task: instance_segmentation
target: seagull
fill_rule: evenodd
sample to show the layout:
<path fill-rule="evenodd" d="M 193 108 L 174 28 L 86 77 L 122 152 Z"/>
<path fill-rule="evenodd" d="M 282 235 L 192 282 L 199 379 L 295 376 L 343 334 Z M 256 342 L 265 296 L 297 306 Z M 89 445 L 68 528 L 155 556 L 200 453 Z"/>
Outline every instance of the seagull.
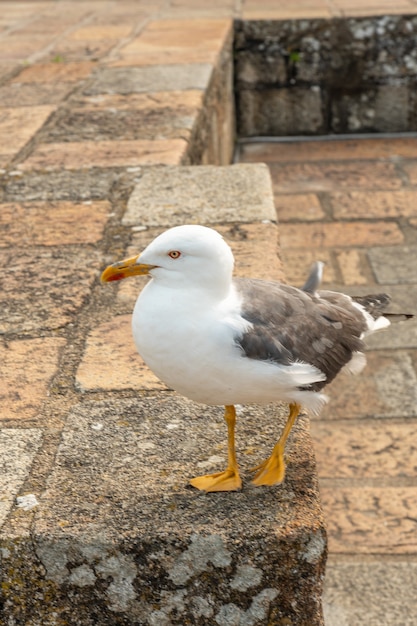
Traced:
<path fill-rule="evenodd" d="M 172 389 L 198 403 L 223 406 L 228 435 L 228 466 L 223 471 L 190 479 L 191 486 L 206 492 L 234 491 L 242 488 L 235 447 L 236 405 L 282 402 L 289 404 L 289 414 L 284 428 L 268 459 L 253 469 L 255 486 L 281 484 L 285 475 L 284 449 L 292 428 L 302 408 L 316 416 L 328 399 L 322 390 L 342 369 L 358 374 L 366 364 L 363 339 L 368 334 L 388 326 L 391 322 L 381 313 L 389 302 L 389 296 L 382 294 L 354 298 L 338 292 L 319 290 L 324 263 L 315 262 L 305 284 L 301 289 L 277 282 L 245 278 L 233 278 L 234 258 L 230 247 L 217 231 L 200 225 L 184 225 L 171 228 L 154 239 L 141 254 L 110 265 L 102 272 L 101 281 L 110 282 L 137 275 L 149 275 L 151 279 L 140 293 L 133 311 L 132 322 L 133 337 L 138 351 L 149 368 Z"/>

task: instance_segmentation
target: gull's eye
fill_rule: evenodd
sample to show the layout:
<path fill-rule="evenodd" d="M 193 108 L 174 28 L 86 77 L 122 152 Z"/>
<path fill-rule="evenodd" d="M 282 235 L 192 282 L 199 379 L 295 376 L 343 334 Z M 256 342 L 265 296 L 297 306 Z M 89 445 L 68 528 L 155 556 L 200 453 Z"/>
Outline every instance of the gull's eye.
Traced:
<path fill-rule="evenodd" d="M 177 259 L 181 256 L 181 252 L 176 250 L 175 250 L 168 252 L 168 256 L 173 259 Z"/>

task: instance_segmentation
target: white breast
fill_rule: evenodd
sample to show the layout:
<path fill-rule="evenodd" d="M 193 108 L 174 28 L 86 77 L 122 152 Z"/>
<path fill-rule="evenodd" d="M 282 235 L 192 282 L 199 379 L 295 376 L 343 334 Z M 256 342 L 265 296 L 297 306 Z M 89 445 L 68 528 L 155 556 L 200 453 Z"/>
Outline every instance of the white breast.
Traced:
<path fill-rule="evenodd" d="M 231 292 L 228 298 L 215 304 L 204 299 L 203 294 L 183 292 L 158 285 L 152 280 L 142 292 L 135 306 L 132 322 L 134 340 L 139 353 L 153 372 L 170 387 L 193 400 L 204 404 L 217 405 L 255 403 L 266 403 L 280 400 L 288 402 L 297 401 L 308 407 L 308 402 L 301 402 L 300 394 L 312 395 L 311 402 L 317 404 L 319 397 L 311 392 L 300 392 L 297 387 L 320 380 L 320 373 L 311 365 L 299 363 L 287 366 L 247 358 L 235 341 L 236 334 L 244 333 L 252 325 L 239 316 L 240 304 L 235 292 Z"/>

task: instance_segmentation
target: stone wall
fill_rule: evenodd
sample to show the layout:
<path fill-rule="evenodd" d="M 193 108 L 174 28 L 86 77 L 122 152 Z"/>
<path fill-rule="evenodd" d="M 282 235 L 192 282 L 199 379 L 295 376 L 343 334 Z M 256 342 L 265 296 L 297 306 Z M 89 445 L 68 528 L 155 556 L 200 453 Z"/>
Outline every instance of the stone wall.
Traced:
<path fill-rule="evenodd" d="M 364 18 L 272 21 L 238 21 L 236 25 L 235 46 L 235 68 L 237 127 L 239 136 L 274 135 L 309 135 L 333 133 L 395 132 L 417 130 L 416 98 L 417 71 L 417 17 L 396 15 Z"/>

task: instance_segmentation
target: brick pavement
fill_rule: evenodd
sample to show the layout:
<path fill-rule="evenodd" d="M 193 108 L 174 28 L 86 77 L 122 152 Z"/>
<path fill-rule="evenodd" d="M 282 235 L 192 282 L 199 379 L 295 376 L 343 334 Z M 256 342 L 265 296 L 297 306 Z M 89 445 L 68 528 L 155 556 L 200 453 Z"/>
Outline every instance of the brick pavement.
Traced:
<path fill-rule="evenodd" d="M 108 261 L 123 254 L 131 238 L 130 226 L 121 226 L 121 217 L 141 167 L 151 164 L 228 163 L 232 134 L 231 113 L 223 103 L 210 107 L 210 93 L 217 71 L 221 85 L 224 54 L 230 53 L 232 18 L 271 19 L 417 13 L 416 0 L 298 0 L 296 8 L 271 0 L 168 0 L 138 1 L 94 0 L 85 2 L 0 1 L 0 257 L 3 268 L 0 322 L 1 333 L 2 423 L 14 433 L 30 432 L 34 445 L 20 443 L 22 466 L 29 467 L 39 446 L 43 427 L 44 452 L 28 482 L 16 482 L 16 489 L 35 489 L 40 487 L 51 469 L 64 414 L 87 393 L 102 393 L 110 372 L 93 370 L 107 336 L 128 378 L 130 354 L 120 345 L 132 293 L 119 290 L 119 326 L 105 320 L 108 296 L 97 283 L 98 272 Z M 415 304 L 417 292 L 415 278 L 417 150 L 414 138 L 289 144 L 279 151 L 271 144 L 245 147 L 244 159 L 270 164 L 280 222 L 281 254 L 289 281 L 300 283 L 310 262 L 319 255 L 326 263 L 325 283 L 356 291 L 384 287 L 408 308 Z M 361 607 L 361 589 L 355 589 L 347 570 L 368 574 L 380 566 L 407 579 L 412 569 L 401 571 L 406 562 L 415 568 L 415 520 L 417 513 L 413 435 L 416 416 L 417 331 L 413 324 L 372 343 L 368 368 L 361 378 L 334 382 L 330 407 L 314 425 L 323 497 L 329 520 L 332 586 L 329 592 L 330 611 L 347 601 L 337 576 L 350 580 L 352 593 Z M 265 255 L 265 233 L 247 231 L 253 257 Z M 156 389 L 160 386 L 145 369 L 141 389 Z M 213 117 L 202 135 L 196 132 L 207 107 Z M 343 618 L 329 612 L 329 626 L 344 626 Z"/>

